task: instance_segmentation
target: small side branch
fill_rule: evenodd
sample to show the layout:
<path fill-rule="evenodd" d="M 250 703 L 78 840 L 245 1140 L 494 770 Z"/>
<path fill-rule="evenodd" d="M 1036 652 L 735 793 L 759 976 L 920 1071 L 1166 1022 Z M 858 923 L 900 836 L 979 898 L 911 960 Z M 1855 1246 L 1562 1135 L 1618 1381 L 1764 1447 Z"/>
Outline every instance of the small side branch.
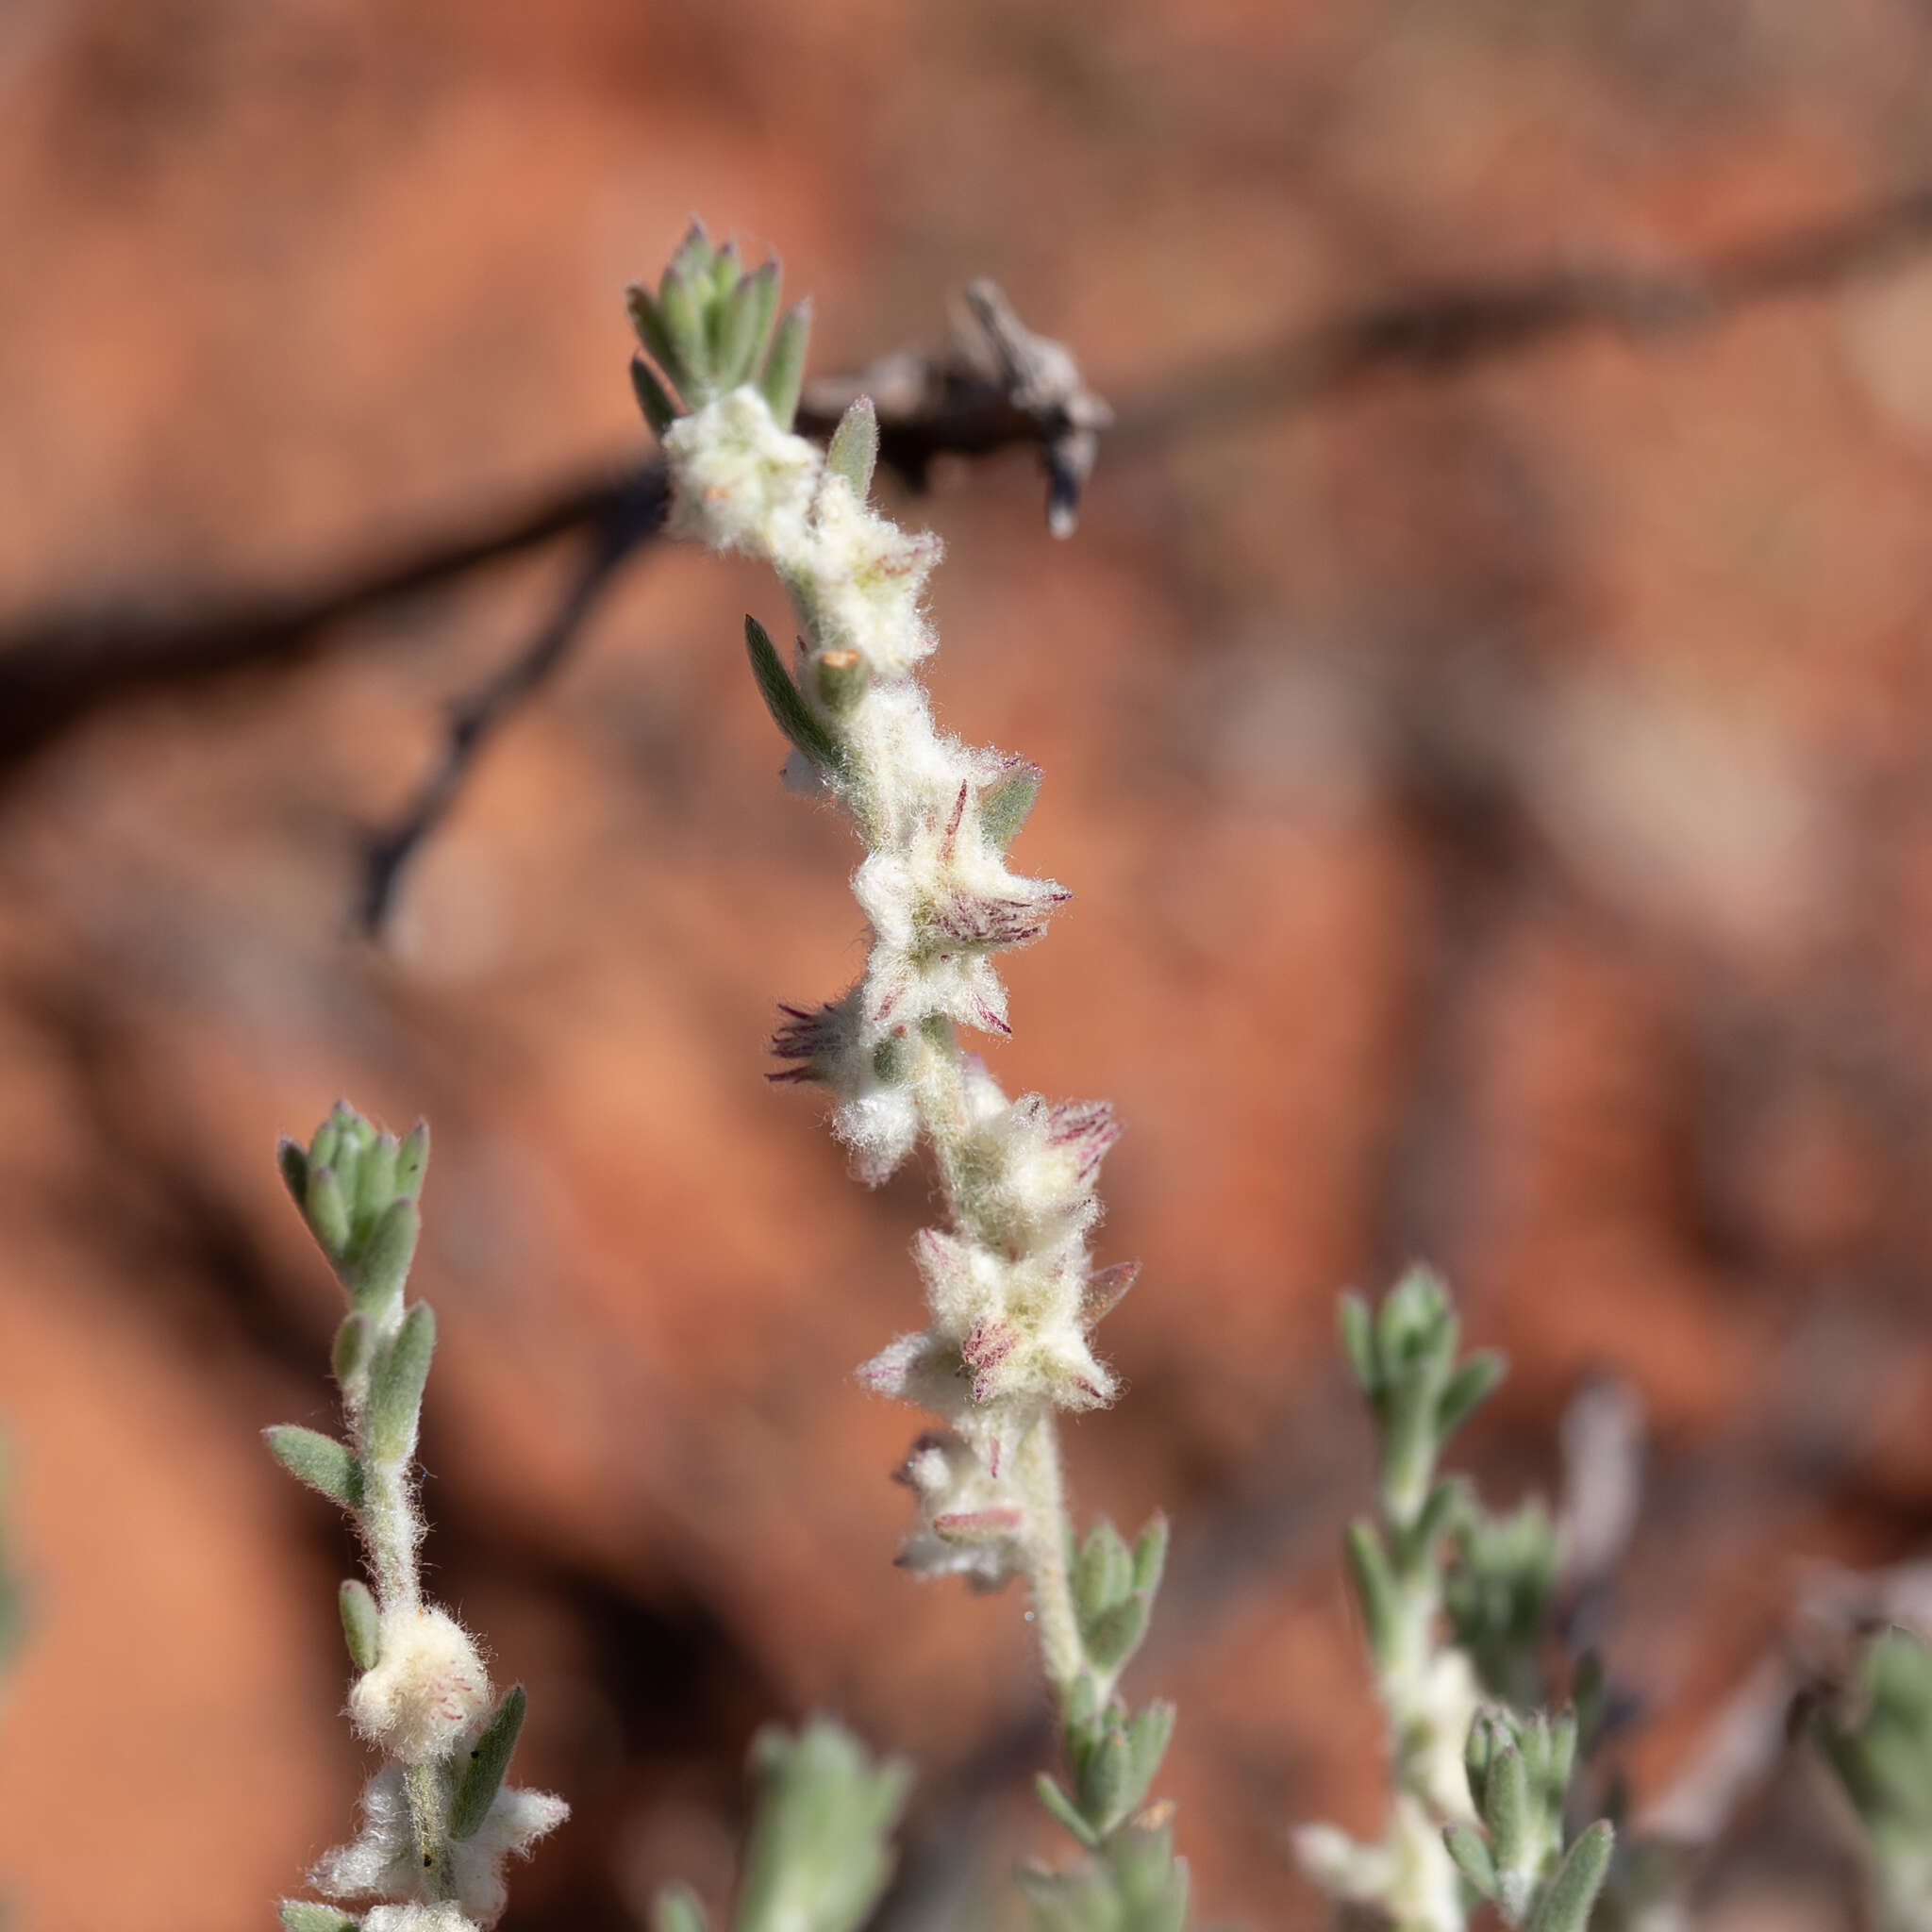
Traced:
<path fill-rule="evenodd" d="M 663 466 L 654 462 L 610 498 L 600 520 L 592 548 L 555 613 L 521 653 L 452 708 L 442 752 L 413 800 L 391 825 L 372 836 L 366 849 L 358 920 L 365 936 L 378 937 L 387 924 L 402 876 L 413 858 L 445 818 L 488 741 L 562 667 L 617 575 L 662 528 L 668 498 Z"/>
<path fill-rule="evenodd" d="M 1595 330 L 1643 341 L 1712 326 L 1758 303 L 1841 286 L 1894 268 L 1932 247 L 1932 185 L 1854 212 L 1723 253 L 1698 266 L 1659 272 L 1571 269 L 1424 290 L 1159 381 L 1129 399 L 1113 417 L 1060 346 L 1027 331 L 991 283 L 967 291 L 973 325 L 944 350 L 890 355 L 854 375 L 807 384 L 797 422 L 807 435 L 827 434 L 851 398 L 868 392 L 879 410 L 879 458 L 917 488 L 941 455 L 984 456 L 1016 445 L 1038 449 L 1049 476 L 1049 523 L 1065 530 L 1104 430 L 1117 455 L 1144 456 L 1184 438 L 1326 402 L 1394 372 L 1445 380 L 1481 364 Z M 655 467 L 628 474 L 576 473 L 493 524 L 432 536 L 412 549 L 309 586 L 219 598 L 199 607 L 57 610 L 0 625 L 0 774 L 98 711 L 142 691 L 181 688 L 258 665 L 287 667 L 325 647 L 332 625 L 394 599 L 459 579 L 472 570 L 577 530 L 602 530 L 652 484 Z"/>
<path fill-rule="evenodd" d="M 1436 379 L 1584 333 L 1600 332 L 1642 341 L 1715 326 L 1743 308 L 1770 300 L 1833 288 L 1890 270 L 1932 244 L 1932 186 L 1869 208 L 1726 251 L 1697 266 L 1652 273 L 1611 266 L 1562 268 L 1522 278 L 1467 282 L 1427 289 L 1229 357 L 1147 391 L 1123 410 L 1110 441 L 1118 451 L 1140 452 L 1254 417 L 1308 408 L 1382 375 L 1402 371 Z"/>

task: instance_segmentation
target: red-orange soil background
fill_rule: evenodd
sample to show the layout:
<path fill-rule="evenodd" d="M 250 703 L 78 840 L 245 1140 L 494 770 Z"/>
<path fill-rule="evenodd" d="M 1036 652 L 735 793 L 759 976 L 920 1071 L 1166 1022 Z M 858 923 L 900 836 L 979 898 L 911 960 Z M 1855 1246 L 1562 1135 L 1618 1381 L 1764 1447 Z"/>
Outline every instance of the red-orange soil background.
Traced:
<path fill-rule="evenodd" d="M 1649 1492 L 1609 1641 L 1641 1713 L 1628 1754 L 1640 1794 L 1661 1790 L 1776 1632 L 1810 1563 L 1898 1561 L 1932 1530 L 1932 254 L 1644 342 L 1590 335 L 1105 455 L 1076 539 L 1052 543 L 1024 456 L 947 470 L 904 512 L 944 535 L 934 690 L 947 722 L 1047 769 L 1019 856 L 1077 894 L 1044 944 L 1012 960 L 1008 1086 L 1117 1103 L 1101 1256 L 1145 1263 L 1105 1339 L 1129 1393 L 1070 1433 L 1083 1507 L 1177 1521 L 1173 1583 L 1132 1688 L 1182 1705 L 1167 1776 L 1205 1913 L 1258 1926 L 1321 1923 L 1283 1843 L 1298 1817 L 1375 1824 L 1377 1735 L 1336 1552 L 1369 1446 L 1334 1360 L 1333 1297 L 1426 1255 L 1516 1369 L 1466 1454 L 1498 1502 L 1551 1483 L 1563 1402 L 1594 1371 L 1630 1377 L 1650 1414 Z M 926 1186 L 853 1187 L 810 1100 L 763 1082 L 774 1002 L 835 994 L 860 956 L 846 831 L 791 795 L 736 641 L 745 609 L 781 621 L 774 586 L 744 566 L 659 549 L 625 578 L 562 676 L 507 731 L 407 886 L 388 948 L 352 936 L 359 842 L 424 773 L 448 701 L 521 645 L 574 566 L 547 552 L 332 629 L 310 653 L 103 708 L 0 774 L 0 1405 L 12 1473 L 4 1526 L 34 1618 L 0 1714 L 0 1890 L 35 1932 L 244 1932 L 348 1824 L 358 1774 L 333 1601 L 345 1539 L 261 1454 L 264 1424 L 326 1421 L 334 1291 L 277 1189 L 272 1148 L 341 1095 L 436 1135 L 417 1287 L 442 1318 L 425 1438 L 435 1580 L 532 1695 L 522 1774 L 570 1795 L 577 1815 L 517 1880 L 510 1927 L 615 1932 L 675 1874 L 724 1894 L 755 1726 L 828 1707 L 921 1766 L 901 1927 L 973 1906 L 964 1866 L 1045 1847 L 1025 1787 L 1048 1749 L 1021 1600 L 921 1586 L 890 1566 L 907 1499 L 886 1480 L 918 1419 L 861 1393 L 850 1368 L 918 1315 L 908 1249 Z M 989 273 L 1117 399 L 1424 282 L 1690 263 L 1932 180 L 1932 21 L 1907 0 L 10 0 L 0 25 L 0 618 L 300 586 L 523 503 L 586 462 L 639 455 L 620 293 L 700 210 L 818 298 L 817 369 L 940 336 L 950 292 Z M 1846 1924 L 1831 1833 L 1801 1807 L 1739 1832 L 1706 1923 Z"/>

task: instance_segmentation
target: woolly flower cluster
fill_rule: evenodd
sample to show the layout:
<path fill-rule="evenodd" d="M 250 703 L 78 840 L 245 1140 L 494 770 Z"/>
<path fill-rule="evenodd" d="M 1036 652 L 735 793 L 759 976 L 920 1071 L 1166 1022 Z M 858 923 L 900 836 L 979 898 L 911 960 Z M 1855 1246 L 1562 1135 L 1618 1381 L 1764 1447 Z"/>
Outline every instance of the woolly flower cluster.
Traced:
<path fill-rule="evenodd" d="M 1091 1329 L 1132 1280 L 1131 1269 L 1093 1270 L 1086 1240 L 1099 1214 L 1093 1181 L 1117 1131 L 1107 1106 L 1008 1098 L 980 1062 L 954 1043 L 957 1025 L 1003 1037 L 1009 1029 L 995 956 L 1039 939 L 1066 891 L 1011 870 L 1005 856 L 1040 783 L 1032 765 L 940 734 L 913 672 L 936 645 L 922 607 L 925 581 L 940 554 L 936 539 L 907 534 L 865 505 L 866 473 L 828 465 L 812 444 L 779 428 L 757 391 L 743 387 L 673 423 L 663 439 L 674 488 L 674 525 L 688 536 L 766 558 L 788 588 L 801 634 L 791 671 L 753 655 L 769 705 L 796 747 L 790 774 L 849 811 L 867 849 L 852 883 L 873 934 L 865 974 L 838 1001 L 816 1009 L 788 1008 L 773 1049 L 788 1065 L 775 1078 L 824 1085 L 835 1100 L 834 1124 L 862 1180 L 881 1182 L 927 1137 L 943 1183 L 950 1225 L 923 1232 L 915 1246 L 931 1317 L 924 1330 L 900 1338 L 860 1372 L 870 1386 L 934 1410 L 948 1429 L 920 1440 L 904 1474 L 920 1501 L 924 1527 L 901 1552 L 908 1566 L 996 1585 L 1017 1565 L 1024 1505 L 1008 1484 L 1012 1451 L 1034 1423 L 1055 1408 L 1087 1409 L 1111 1401 L 1117 1385 L 1091 1350 Z"/>
<path fill-rule="evenodd" d="M 913 1246 L 931 1317 L 925 1329 L 899 1338 L 860 1371 L 868 1385 L 939 1414 L 997 1479 L 1012 1446 L 1031 1423 L 1049 1408 L 1085 1409 L 1107 1405 L 1117 1392 L 1115 1379 L 1091 1351 L 1091 1332 L 1132 1280 L 1131 1269 L 1093 1271 L 1084 1238 L 1100 1212 L 1091 1189 L 1102 1158 L 1119 1132 L 1105 1104 L 1048 1104 L 1036 1094 L 1009 1102 L 975 1058 L 963 1060 L 963 1106 L 942 1150 L 958 1225 L 922 1230 Z M 929 1524 L 962 1506 L 958 1496 L 937 1491 L 922 1498 Z"/>
<path fill-rule="evenodd" d="M 425 1767 L 444 1780 L 477 1738 L 493 1707 L 491 1687 L 475 1641 L 450 1615 L 438 1608 L 396 1607 L 384 1614 L 378 1627 L 378 1662 L 360 1675 L 351 1691 L 348 1712 L 361 1736 L 385 1749 L 391 1760 L 368 1783 L 361 1797 L 362 1827 L 357 1839 L 324 1855 L 309 1875 L 319 1890 L 336 1900 L 373 1897 L 399 1903 L 377 1907 L 361 1921 L 366 1932 L 459 1932 L 493 1924 L 508 1903 L 502 1867 L 510 1856 L 523 1856 L 569 1814 L 565 1801 L 551 1794 L 500 1786 L 476 1832 L 448 1843 L 449 1879 L 455 1902 L 422 1900 L 423 1872 L 407 1786 L 408 1767 Z"/>
<path fill-rule="evenodd" d="M 454 1901 L 434 1904 L 421 1900 L 422 1871 L 402 1764 L 391 1762 L 365 1787 L 360 1800 L 361 1830 L 354 1840 L 325 1853 L 311 1871 L 310 1879 L 325 1895 L 340 1901 L 370 1897 L 402 1902 L 366 1914 L 363 1926 L 442 1932 L 443 1925 L 491 1927 L 500 1918 L 508 1899 L 502 1870 L 509 1856 L 526 1857 L 537 1840 L 560 1824 L 568 1814 L 567 1803 L 553 1794 L 503 1786 L 498 1790 L 478 1830 L 468 1838 L 450 1840 L 447 1852 Z M 394 1917 L 378 1917 L 387 1908 Z"/>
<path fill-rule="evenodd" d="M 360 1735 L 404 1763 L 430 1763 L 447 1754 L 459 1736 L 491 1709 L 491 1684 L 475 1641 L 456 1620 L 441 1609 L 399 1608 L 385 1614 L 378 1627 L 378 1663 L 359 1676 L 350 1695 L 349 1715 Z"/>

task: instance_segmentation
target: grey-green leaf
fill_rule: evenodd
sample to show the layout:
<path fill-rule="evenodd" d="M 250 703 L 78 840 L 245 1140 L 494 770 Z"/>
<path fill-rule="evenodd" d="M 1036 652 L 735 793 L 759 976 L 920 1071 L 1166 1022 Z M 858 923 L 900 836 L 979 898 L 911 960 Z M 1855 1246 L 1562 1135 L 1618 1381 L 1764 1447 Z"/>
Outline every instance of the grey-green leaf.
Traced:
<path fill-rule="evenodd" d="M 1385 1552 L 1371 1524 L 1357 1519 L 1345 1533 L 1344 1547 L 1363 1613 L 1371 1653 L 1380 1664 L 1389 1658 L 1398 1624 L 1394 1586 Z"/>
<path fill-rule="evenodd" d="M 749 325 L 751 341 L 750 357 L 737 380 L 741 383 L 751 380 L 766 349 L 777 310 L 781 283 L 780 266 L 775 260 L 767 259 L 757 272 L 743 278 L 734 300 L 748 305 L 751 317 Z"/>
<path fill-rule="evenodd" d="M 1547 1779 L 1555 1805 L 1559 1810 L 1574 1767 L 1578 1734 L 1578 1721 L 1574 1708 L 1558 1712 L 1550 1725 L 1550 1748 Z"/>
<path fill-rule="evenodd" d="M 827 446 L 826 466 L 831 473 L 844 478 L 860 503 L 866 499 L 875 468 L 879 439 L 876 413 L 871 397 L 861 395 L 851 404 L 841 417 Z"/>
<path fill-rule="evenodd" d="M 1507 1374 L 1507 1359 L 1497 1351 L 1485 1351 L 1470 1357 L 1453 1374 L 1437 1402 L 1435 1423 L 1438 1444 L 1443 1443 L 1500 1384 Z"/>
<path fill-rule="evenodd" d="M 1607 1874 L 1614 1843 L 1614 1829 L 1607 1821 L 1599 1821 L 1578 1836 L 1544 1891 L 1530 1923 L 1531 1932 L 1583 1932 Z"/>
<path fill-rule="evenodd" d="M 708 283 L 717 253 L 703 220 L 694 216 L 672 258 L 666 274 L 678 273 L 694 290 Z"/>
<path fill-rule="evenodd" d="M 407 1461 L 415 1445 L 422 1398 L 435 1343 L 435 1317 L 428 1304 L 418 1302 L 408 1310 L 391 1346 L 379 1357 L 372 1378 L 366 1437 L 369 1454 L 379 1462 L 393 1464 Z"/>
<path fill-rule="evenodd" d="M 1099 1837 L 1071 1798 L 1048 1774 L 1041 1772 L 1037 1775 L 1035 1789 L 1042 1807 L 1085 1848 L 1093 1849 L 1100 1843 Z"/>
<path fill-rule="evenodd" d="M 802 387 L 811 320 L 810 298 L 804 299 L 788 309 L 777 325 L 758 385 L 775 423 L 782 429 L 791 429 Z"/>
<path fill-rule="evenodd" d="M 302 1144 L 284 1135 L 277 1143 L 277 1161 L 286 1186 L 297 1208 L 306 1214 L 308 1164 L 308 1155 Z"/>
<path fill-rule="evenodd" d="M 1484 1898 L 1494 1899 L 1498 1889 L 1498 1877 L 1493 1857 L 1487 1841 L 1470 1826 L 1458 1824 L 1445 1827 L 1444 1838 L 1446 1848 L 1458 1869 Z"/>
<path fill-rule="evenodd" d="M 379 1613 L 373 1595 L 365 1584 L 358 1579 L 346 1579 L 339 1588 L 339 1611 L 349 1655 L 359 1671 L 373 1670 L 379 1660 Z"/>
<path fill-rule="evenodd" d="M 1144 1639 L 1151 1607 L 1149 1598 L 1136 1591 L 1091 1620 L 1082 1618 L 1083 1644 L 1091 1663 L 1109 1675 L 1124 1669 Z"/>
<path fill-rule="evenodd" d="M 1151 1599 L 1158 1591 L 1162 1578 L 1170 1540 L 1170 1524 L 1165 1513 L 1157 1512 L 1144 1526 L 1136 1542 L 1133 1558 L 1133 1577 L 1135 1589 Z"/>
<path fill-rule="evenodd" d="M 1513 1745 L 1503 1745 L 1492 1757 L 1486 1782 L 1484 1820 L 1490 1830 L 1495 1862 L 1501 1872 L 1521 1871 L 1528 1861 L 1532 1823 L 1527 1774 L 1522 1753 Z"/>
<path fill-rule="evenodd" d="M 1134 1715 L 1127 1726 L 1129 1748 L 1131 1782 L 1139 1787 L 1127 1809 L 1135 1808 L 1141 1803 L 1160 1767 L 1173 1736 L 1176 1713 L 1174 1705 L 1169 1700 L 1158 1700 Z"/>
<path fill-rule="evenodd" d="M 721 390 L 734 389 L 750 378 L 769 330 L 777 294 L 776 265 L 768 261 L 758 272 L 736 281 L 734 288 L 722 299 L 717 313 L 718 341 L 715 374 Z"/>
<path fill-rule="evenodd" d="M 824 724 L 811 712 L 762 625 L 748 614 L 745 621 L 746 644 L 756 682 L 774 723 L 796 748 L 823 769 L 838 770 L 841 761 L 838 748 Z"/>
<path fill-rule="evenodd" d="M 308 1147 L 307 1163 L 309 1170 L 332 1165 L 341 1140 L 342 1118 L 339 1104 L 315 1130 Z"/>
<path fill-rule="evenodd" d="M 1131 1822 L 1115 1833 L 1105 1847 L 1105 1861 L 1118 1903 L 1118 1914 L 1101 1923 L 1117 1924 L 1121 1932 L 1180 1932 L 1186 1921 L 1189 1886 L 1187 1862 L 1174 1857 L 1171 1824 L 1163 1819 L 1153 1823 Z"/>
<path fill-rule="evenodd" d="M 651 291 L 640 285 L 633 285 L 626 290 L 626 304 L 634 328 L 641 342 L 666 376 L 675 383 L 677 377 L 675 350 L 655 298 Z"/>
<path fill-rule="evenodd" d="M 1078 1769 L 1077 1794 L 1083 1811 L 1097 1833 L 1105 1837 L 1135 1804 L 1140 1794 L 1131 1790 L 1132 1758 L 1127 1732 L 1114 1718 Z"/>
<path fill-rule="evenodd" d="M 1340 1299 L 1338 1313 L 1339 1331 L 1344 1351 L 1357 1383 L 1366 1391 L 1374 1391 L 1379 1381 L 1375 1354 L 1373 1318 L 1368 1304 L 1359 1293 L 1351 1291 L 1343 1293 Z"/>
<path fill-rule="evenodd" d="M 308 1901 L 286 1900 L 279 1904 L 278 1916 L 286 1932 L 357 1932 L 358 1921 L 332 1907 Z"/>
<path fill-rule="evenodd" d="M 675 260 L 660 282 L 658 309 L 675 358 L 666 368 L 687 399 L 696 404 L 708 400 L 712 385 L 709 350 L 694 284 Z"/>
<path fill-rule="evenodd" d="M 398 1150 L 394 1180 L 395 1192 L 399 1198 L 417 1199 L 424 1184 L 430 1150 L 430 1133 L 427 1122 L 420 1120 L 402 1140 Z"/>
<path fill-rule="evenodd" d="M 472 1837 L 481 1828 L 508 1767 L 525 1714 L 527 1698 L 522 1685 L 516 1685 L 507 1691 L 460 1768 L 449 1815 L 451 1836 L 461 1840 Z"/>
<path fill-rule="evenodd" d="M 1132 1584 L 1132 1561 L 1125 1543 L 1110 1522 L 1103 1517 L 1090 1532 L 1074 1570 L 1072 1585 L 1082 1618 L 1096 1618 L 1118 1603 Z"/>
<path fill-rule="evenodd" d="M 375 1136 L 358 1164 L 354 1209 L 358 1225 L 381 1214 L 395 1198 L 396 1165 L 401 1145 L 395 1136 L 385 1133 Z"/>
<path fill-rule="evenodd" d="M 308 1171 L 305 1215 L 312 1234 L 333 1266 L 340 1261 L 348 1245 L 351 1230 L 350 1206 L 344 1189 L 331 1167 L 316 1165 L 311 1156 Z"/>
<path fill-rule="evenodd" d="M 359 1507 L 362 1496 L 361 1470 L 353 1452 L 338 1441 L 300 1425 L 276 1425 L 264 1430 L 264 1440 L 271 1453 L 292 1475 L 350 1511 Z"/>
<path fill-rule="evenodd" d="M 392 1199 L 380 1213 L 359 1248 L 354 1266 L 354 1298 L 358 1308 L 379 1315 L 400 1303 L 420 1233 L 420 1211 L 412 1198 Z"/>
<path fill-rule="evenodd" d="M 661 439 L 677 417 L 678 411 L 662 384 L 642 356 L 634 354 L 629 366 L 633 391 L 642 414 L 654 432 Z"/>
<path fill-rule="evenodd" d="M 999 852 L 1006 851 L 1024 824 L 1037 798 L 1042 774 L 1039 767 L 1022 762 L 980 794 L 978 819 L 983 839 L 989 847 Z"/>

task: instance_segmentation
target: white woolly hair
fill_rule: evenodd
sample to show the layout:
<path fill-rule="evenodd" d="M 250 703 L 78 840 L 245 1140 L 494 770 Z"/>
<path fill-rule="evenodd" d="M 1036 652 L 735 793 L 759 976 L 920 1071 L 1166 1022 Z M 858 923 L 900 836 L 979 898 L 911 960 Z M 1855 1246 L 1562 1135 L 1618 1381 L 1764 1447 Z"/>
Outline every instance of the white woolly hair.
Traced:
<path fill-rule="evenodd" d="M 473 1924 L 455 1903 L 425 1904 L 412 1903 L 402 1905 L 384 1905 L 372 1907 L 361 1919 L 362 1932 L 477 1932 Z"/>
<path fill-rule="evenodd" d="M 452 1616 L 439 1608 L 392 1609 L 380 1620 L 378 1663 L 358 1680 L 351 1692 L 347 1712 L 360 1735 L 405 1763 L 433 1762 L 446 1755 L 465 1731 L 489 1710 L 491 1684 L 475 1641 Z"/>

